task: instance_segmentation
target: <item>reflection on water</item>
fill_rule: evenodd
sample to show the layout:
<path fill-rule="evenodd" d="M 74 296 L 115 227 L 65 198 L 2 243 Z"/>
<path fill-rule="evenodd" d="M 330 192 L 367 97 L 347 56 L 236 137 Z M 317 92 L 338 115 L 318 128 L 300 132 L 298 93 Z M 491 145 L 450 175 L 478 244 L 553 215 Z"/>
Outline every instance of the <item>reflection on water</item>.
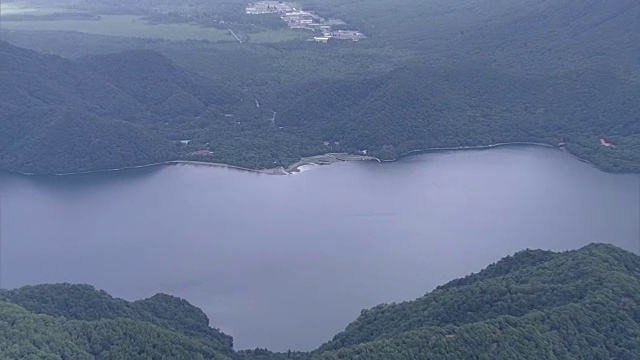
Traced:
<path fill-rule="evenodd" d="M 381 303 L 415 298 L 444 282 L 482 268 L 501 257 L 526 248 L 573 249 L 592 242 L 607 242 L 638 251 L 638 176 L 605 174 L 558 151 L 535 148 L 505 148 L 486 151 L 455 152 L 415 156 L 395 163 L 343 163 L 310 169 L 292 176 L 271 176 L 212 167 L 170 166 L 67 177 L 28 177 L 0 174 L 3 215 L 3 284 L 9 287 L 46 282 L 87 282 L 123 298 L 136 299 L 164 291 L 183 297 L 206 311 L 212 323 L 235 337 L 236 348 L 268 347 L 277 350 L 315 348 L 355 318 L 361 309 Z"/>

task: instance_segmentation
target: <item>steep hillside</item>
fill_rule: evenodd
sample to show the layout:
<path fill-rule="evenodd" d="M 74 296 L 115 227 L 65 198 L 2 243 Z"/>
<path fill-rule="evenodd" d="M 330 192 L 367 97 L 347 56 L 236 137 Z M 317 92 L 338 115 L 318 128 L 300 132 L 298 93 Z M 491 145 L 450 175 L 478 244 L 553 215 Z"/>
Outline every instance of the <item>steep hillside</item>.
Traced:
<path fill-rule="evenodd" d="M 503 259 L 480 272 L 448 283 L 416 300 L 397 304 L 385 304 L 362 312 L 358 318 L 332 340 L 309 354 L 277 354 L 262 350 L 240 352 L 240 358 L 273 360 L 290 358 L 322 360 L 353 359 L 428 359 L 432 360 L 459 359 L 567 359 L 640 359 L 640 257 L 609 245 L 596 244 L 574 251 L 559 253 L 527 250 Z"/>
<path fill-rule="evenodd" d="M 513 323 L 512 327 L 531 326 L 537 329 L 538 339 L 528 339 L 535 343 L 555 344 L 544 351 L 564 352 L 571 351 L 574 343 L 591 339 L 601 347 L 625 353 L 630 339 L 640 340 L 640 310 L 636 303 L 640 294 L 640 257 L 607 245 L 591 245 L 579 250 L 565 253 L 554 253 L 538 251 L 525 251 L 506 258 L 482 271 L 442 286 L 421 298 L 405 303 L 385 305 L 366 311 L 342 333 L 323 346 L 321 350 L 334 350 L 358 344 L 396 337 L 409 332 L 446 333 L 453 339 L 458 340 L 457 332 L 486 327 L 493 329 Z M 600 323 L 604 325 L 596 329 L 587 328 L 590 323 Z M 562 323 L 571 320 L 571 314 L 580 314 L 573 323 Z M 482 350 L 488 350 L 492 344 L 488 341 Z M 600 313 L 601 309 L 609 306 L 612 310 Z M 618 339 L 607 345 L 606 338 Z M 608 357 L 619 358 L 616 354 L 612 351 Z M 507 337 L 507 343 L 518 341 Z M 640 341 L 632 347 L 640 349 Z M 492 341 L 499 340 L 499 333 L 497 338 L 492 336 Z"/>
<path fill-rule="evenodd" d="M 144 321 L 183 335 L 204 340 L 213 348 L 221 352 L 230 354 L 232 347 L 232 338 L 209 326 L 209 320 L 203 312 L 182 299 L 163 294 L 157 294 L 150 298 L 133 302 L 128 302 L 111 296 L 103 291 L 99 291 L 88 285 L 57 284 L 47 285 L 29 286 L 2 293 L 1 298 L 20 306 L 33 313 L 49 315 L 55 317 L 63 317 L 69 320 L 94 321 L 123 318 L 135 321 Z"/>
<path fill-rule="evenodd" d="M 43 174 L 77 172 L 118 168 L 159 162 L 173 159 L 177 156 L 173 144 L 157 134 L 149 131 L 137 124 L 116 119 L 101 117 L 80 109 L 63 106 L 48 106 L 10 109 L 0 105 L 3 122 L 0 131 L 0 137 L 4 138 L 0 160 L 0 168 L 27 173 Z M 5 123 L 4 119 L 11 119 Z"/>
<path fill-rule="evenodd" d="M 9 291 L 0 291 L 0 357 L 4 359 L 205 359 L 229 359 L 233 357 L 232 338 L 209 326 L 209 320 L 204 313 L 184 300 L 163 294 L 158 294 L 150 298 L 134 302 L 129 302 L 112 297 L 103 291 L 98 291 L 87 285 L 56 284 L 25 287 Z"/>
<path fill-rule="evenodd" d="M 99 170 L 154 163 L 178 158 L 181 152 L 172 140 L 180 139 L 180 127 L 194 121 L 205 112 L 221 115 L 242 106 L 242 95 L 240 91 L 223 83 L 219 84 L 205 78 L 185 72 L 160 55 L 149 51 L 129 51 L 109 55 L 89 57 L 74 61 L 19 48 L 0 41 L 0 82 L 3 90 L 0 100 L 0 168 L 27 173 L 60 173 Z"/>
<path fill-rule="evenodd" d="M 30 312 L 19 306 L 0 300 L 0 353 L 3 359 L 78 359 L 86 360 L 93 359 L 204 359 L 229 359 L 229 357 L 218 351 L 207 342 L 179 334 L 149 323 L 122 318 L 89 322 L 83 321 L 72 321 Z"/>
<path fill-rule="evenodd" d="M 589 70 L 577 70 L 559 75 L 543 77 L 537 76 L 513 75 L 497 69 L 478 66 L 430 67 L 418 64 L 411 64 L 374 79 L 337 81 L 327 84 L 314 84 L 290 96 L 292 100 L 283 104 L 278 112 L 278 126 L 308 132 L 326 141 L 339 142 L 344 149 L 352 152 L 367 150 L 369 154 L 386 159 L 393 159 L 404 153 L 418 149 L 486 145 L 509 142 L 534 142 L 555 145 L 561 143 L 576 155 L 583 157 L 603 168 L 614 171 L 640 171 L 640 153 L 637 146 L 640 142 L 640 103 L 634 100 L 640 98 L 640 82 L 628 81 L 613 74 Z M 603 136 L 619 146 L 609 148 L 603 147 L 599 142 Z"/>
<path fill-rule="evenodd" d="M 120 53 L 86 57 L 79 60 L 89 71 L 102 75 L 111 83 L 160 116 L 170 120 L 179 115 L 190 116 L 200 115 L 209 106 L 217 106 L 222 111 L 232 111 L 242 99 L 242 93 L 225 84 L 217 84 L 206 78 L 189 73 L 177 67 L 167 58 L 155 52 L 147 50 L 130 50 Z"/>
<path fill-rule="evenodd" d="M 556 146 L 559 142 L 572 153 L 610 171 L 640 171 L 640 130 L 639 126 L 640 70 L 637 61 L 640 53 L 640 2 L 629 0 L 612 2 L 603 0 L 512 0 L 508 1 L 474 0 L 447 1 L 443 0 L 359 1 L 324 1 L 306 0 L 302 3 L 326 15 L 342 18 L 371 36 L 361 47 L 410 51 L 412 55 L 406 63 L 385 75 L 370 74 L 374 79 L 342 79 L 310 84 L 306 87 L 285 90 L 280 97 L 286 100 L 278 105 L 278 119 L 281 126 L 313 130 L 315 136 L 341 143 L 347 151 L 364 151 L 389 160 L 411 150 L 439 147 L 475 146 L 501 142 L 539 142 Z M 615 147 L 601 147 L 600 138 L 608 139 Z"/>
<path fill-rule="evenodd" d="M 413 301 L 381 305 L 365 311 L 341 333 L 313 352 L 273 353 L 263 349 L 233 352 L 231 338 L 208 326 L 208 319 L 202 312 L 185 301 L 168 295 L 158 294 L 148 299 L 132 302 L 114 298 L 89 286 L 64 284 L 31 286 L 8 291 L 0 291 L 0 358 L 140 359 L 144 358 L 269 360 L 292 359 L 336 360 L 341 359 L 526 359 L 586 360 L 591 359 L 640 359 L 640 256 L 609 245 L 593 244 L 578 250 L 559 253 L 536 250 L 526 250 L 505 258 L 476 274 L 452 281 Z"/>
<path fill-rule="evenodd" d="M 251 168 L 287 167 L 302 157 L 330 152 L 366 152 L 383 159 L 393 159 L 409 151 L 430 148 L 488 145 L 503 142 L 536 142 L 560 147 L 610 172 L 640 171 L 640 80 L 640 2 L 633 0 L 453 0 L 302 0 L 302 6 L 321 15 L 345 20 L 349 27 L 362 30 L 368 38 L 357 43 L 332 41 L 326 44 L 298 41 L 267 44 L 218 44 L 199 42 L 176 43 L 50 32 L 0 32 L 1 36 L 23 45 L 73 56 L 135 48 L 122 53 L 92 56 L 70 61 L 14 49 L 0 80 L 8 84 L 0 109 L 4 118 L 18 119 L 0 127 L 1 167 L 30 172 L 58 172 L 142 164 L 170 158 L 228 163 Z M 109 128 L 119 126 L 115 119 L 133 123 L 148 137 L 134 141 L 144 153 L 127 151 L 112 135 L 107 138 L 116 145 L 111 154 L 99 148 L 70 167 L 79 152 L 75 146 L 47 159 L 39 157 L 47 151 L 35 142 L 18 143 L 16 139 L 38 138 L 29 132 L 41 129 L 30 109 L 52 105 L 71 107 L 77 118 L 86 113 L 109 119 Z M 212 4 L 238 9 L 243 4 L 235 0 L 218 0 Z M 159 54 L 142 48 L 158 50 L 189 71 L 181 70 Z M 191 140 L 188 146 L 176 145 L 177 140 Z M 138 139 L 136 127 L 126 130 Z"/>

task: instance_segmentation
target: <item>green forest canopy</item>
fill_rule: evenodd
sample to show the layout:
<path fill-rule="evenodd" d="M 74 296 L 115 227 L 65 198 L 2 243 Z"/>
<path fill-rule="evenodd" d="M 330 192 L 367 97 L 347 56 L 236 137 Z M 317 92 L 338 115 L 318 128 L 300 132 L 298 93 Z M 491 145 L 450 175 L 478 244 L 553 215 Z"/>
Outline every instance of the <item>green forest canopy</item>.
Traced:
<path fill-rule="evenodd" d="M 245 360 L 308 359 L 499 359 L 640 359 L 640 256 L 610 245 L 593 244 L 577 250 L 558 253 L 538 250 L 526 250 L 504 258 L 476 274 L 452 281 L 413 301 L 385 304 L 366 310 L 342 332 L 313 352 L 272 353 L 267 350 L 234 351 L 230 337 L 210 327 L 205 314 L 182 299 L 160 294 L 144 300 L 129 302 L 115 298 L 90 286 L 64 284 L 31 286 L 0 292 L 0 357 L 12 359 L 241 359 Z"/>
<path fill-rule="evenodd" d="M 2 31 L 1 60 L 0 80 L 9 90 L 0 103 L 0 150 L 0 168 L 31 173 L 71 172 L 124 167 L 178 159 L 220 162 L 252 168 L 285 167 L 306 156 L 332 152 L 366 152 L 382 159 L 394 159 L 411 150 L 446 147 L 477 146 L 506 142 L 535 142 L 561 147 L 607 171 L 640 171 L 640 69 L 636 60 L 640 57 L 640 3 L 634 0 L 514 0 L 506 2 L 483 0 L 303 1 L 301 5 L 324 16 L 341 18 L 367 34 L 366 41 L 319 44 L 296 40 L 270 44 L 215 43 L 203 41 L 178 42 L 99 36 L 76 33 Z M 216 12 L 203 2 L 192 2 L 193 8 L 239 26 L 256 17 L 232 17 L 245 6 L 243 1 L 220 0 Z M 16 48 L 8 43 L 69 58 L 54 58 Z M 123 8 L 120 12 L 140 13 L 142 8 Z M 157 6 L 170 6 L 169 1 L 159 1 Z M 191 140 L 186 147 L 179 140 Z"/>

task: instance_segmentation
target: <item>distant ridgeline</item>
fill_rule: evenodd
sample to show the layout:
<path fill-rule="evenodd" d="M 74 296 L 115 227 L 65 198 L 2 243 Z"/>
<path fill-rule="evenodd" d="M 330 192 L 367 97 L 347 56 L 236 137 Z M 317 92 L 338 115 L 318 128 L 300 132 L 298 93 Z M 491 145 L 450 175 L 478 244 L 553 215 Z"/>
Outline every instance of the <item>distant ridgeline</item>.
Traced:
<path fill-rule="evenodd" d="M 30 286 L 8 291 L 0 291 L 0 358 L 7 359 L 292 359 L 408 359 L 532 359 L 623 359 L 627 360 L 640 359 L 640 256 L 609 245 L 594 244 L 579 250 L 559 253 L 529 249 L 505 258 L 478 273 L 450 282 L 413 301 L 381 305 L 365 311 L 341 333 L 315 351 L 308 353 L 272 353 L 267 350 L 233 351 L 232 338 L 209 326 L 205 314 L 185 301 L 168 295 L 159 294 L 144 300 L 129 302 L 115 298 L 90 286 L 65 284 Z"/>

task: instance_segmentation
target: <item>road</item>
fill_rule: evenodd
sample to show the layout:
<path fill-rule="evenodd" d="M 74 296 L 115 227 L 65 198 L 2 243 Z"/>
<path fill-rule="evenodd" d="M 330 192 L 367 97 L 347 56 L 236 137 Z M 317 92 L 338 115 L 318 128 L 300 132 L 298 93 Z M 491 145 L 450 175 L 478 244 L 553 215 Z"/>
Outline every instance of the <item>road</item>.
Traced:
<path fill-rule="evenodd" d="M 230 29 L 228 29 L 228 30 L 233 37 L 240 43 L 242 44 L 243 43 L 241 39 Z"/>

